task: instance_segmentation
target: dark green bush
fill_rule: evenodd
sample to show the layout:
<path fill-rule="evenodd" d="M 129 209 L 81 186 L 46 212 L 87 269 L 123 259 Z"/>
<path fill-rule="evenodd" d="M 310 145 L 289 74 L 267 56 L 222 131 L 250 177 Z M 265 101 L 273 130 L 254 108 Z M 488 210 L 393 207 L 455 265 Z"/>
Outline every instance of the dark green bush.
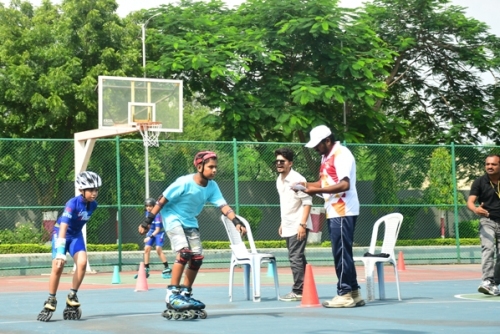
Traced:
<path fill-rule="evenodd" d="M 19 254 L 42 253 L 51 253 L 51 245 L 27 244 L 0 244 L 0 254 Z M 98 245 L 88 244 L 86 249 L 90 252 L 118 251 L 118 244 L 110 244 Z M 139 244 L 122 244 L 122 251 L 135 251 L 139 250 Z"/>
<path fill-rule="evenodd" d="M 417 216 L 422 207 L 418 206 L 424 203 L 423 198 L 411 197 L 400 200 L 400 205 L 397 211 L 403 215 L 403 220 L 398 237 L 398 240 L 406 239 L 411 240 L 413 237 L 414 229 Z"/>
<path fill-rule="evenodd" d="M 254 207 L 240 207 L 239 212 L 240 216 L 244 217 L 249 223 L 251 227 L 252 233 L 255 234 L 259 226 L 263 216 L 263 213 L 261 209 Z"/>
<path fill-rule="evenodd" d="M 5 229 L 0 231 L 0 244 L 40 244 L 42 241 L 42 237 L 43 233 L 38 229 L 34 227 L 32 223 L 24 223 L 19 225 L 14 229 Z"/>
<path fill-rule="evenodd" d="M 456 246 L 456 239 L 452 238 L 438 238 L 436 239 L 422 239 L 406 240 L 402 240 L 398 239 L 396 246 Z M 460 238 L 460 246 L 467 246 L 480 245 L 480 241 L 479 238 Z M 324 241 L 321 245 L 321 247 L 331 247 L 331 241 Z M 383 241 L 378 241 L 376 246 L 381 246 Z"/>
<path fill-rule="evenodd" d="M 34 244 L 0 244 L 0 254 L 20 254 L 43 253 L 51 253 L 51 246 L 46 245 Z"/>
<path fill-rule="evenodd" d="M 479 219 L 474 219 L 476 220 L 464 221 L 460 222 L 458 226 L 459 226 L 459 237 L 462 238 L 476 238 L 478 237 L 479 225 Z"/>
<path fill-rule="evenodd" d="M 51 246 L 47 245 L 31 244 L 0 244 L 0 254 L 18 254 L 41 253 L 51 253 Z M 397 246 L 455 246 L 457 241 L 453 238 L 438 239 L 397 240 Z M 274 248 L 286 248 L 286 244 L 285 240 L 264 240 L 255 242 L 257 249 Z M 226 250 L 230 248 L 228 241 L 203 241 L 202 245 L 204 249 L 217 249 Z M 94 245 L 90 243 L 87 247 L 89 252 L 96 252 L 117 251 L 117 244 Z M 459 240 L 461 246 L 476 246 L 480 245 L 479 238 L 463 238 Z M 122 251 L 140 251 L 139 245 L 134 243 L 122 244 Z M 307 247 L 331 247 L 330 241 L 325 241 L 318 245 L 310 245 Z M 245 242 L 248 249 L 249 247 L 248 242 Z"/>

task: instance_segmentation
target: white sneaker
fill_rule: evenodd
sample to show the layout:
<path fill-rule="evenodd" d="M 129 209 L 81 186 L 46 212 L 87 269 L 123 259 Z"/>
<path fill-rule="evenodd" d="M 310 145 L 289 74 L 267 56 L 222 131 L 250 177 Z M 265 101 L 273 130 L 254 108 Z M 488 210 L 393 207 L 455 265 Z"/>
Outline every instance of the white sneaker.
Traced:
<path fill-rule="evenodd" d="M 481 283 L 481 284 L 478 288 L 478 292 L 480 292 L 487 295 L 491 295 L 498 296 L 500 295 L 500 290 L 497 288 L 499 287 L 490 281 L 486 280 Z"/>
<path fill-rule="evenodd" d="M 325 301 L 321 304 L 325 307 L 328 308 L 351 308 L 356 306 L 356 304 L 352 296 L 351 292 L 348 293 L 343 295 L 338 295 L 331 300 Z"/>

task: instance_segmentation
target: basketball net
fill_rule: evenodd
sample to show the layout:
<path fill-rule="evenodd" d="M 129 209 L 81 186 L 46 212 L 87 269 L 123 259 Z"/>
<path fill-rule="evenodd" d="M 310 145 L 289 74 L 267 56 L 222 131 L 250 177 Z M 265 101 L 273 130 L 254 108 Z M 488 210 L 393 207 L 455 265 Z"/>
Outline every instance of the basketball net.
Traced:
<path fill-rule="evenodd" d="M 162 128 L 162 126 L 161 122 L 137 122 L 138 128 L 139 126 L 139 131 L 141 134 L 143 138 L 143 142 L 145 147 L 153 147 L 151 146 L 158 147 L 159 145 L 159 137 L 160 131 L 156 131 Z"/>

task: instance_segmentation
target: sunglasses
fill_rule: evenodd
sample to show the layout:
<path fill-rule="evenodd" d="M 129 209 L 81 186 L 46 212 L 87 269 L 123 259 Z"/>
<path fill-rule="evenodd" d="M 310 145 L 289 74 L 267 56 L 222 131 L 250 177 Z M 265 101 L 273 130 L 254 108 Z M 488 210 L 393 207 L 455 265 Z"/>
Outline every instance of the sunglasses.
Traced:
<path fill-rule="evenodd" d="M 273 163 L 278 164 L 285 164 L 286 161 L 284 160 L 275 160 L 275 162 Z"/>

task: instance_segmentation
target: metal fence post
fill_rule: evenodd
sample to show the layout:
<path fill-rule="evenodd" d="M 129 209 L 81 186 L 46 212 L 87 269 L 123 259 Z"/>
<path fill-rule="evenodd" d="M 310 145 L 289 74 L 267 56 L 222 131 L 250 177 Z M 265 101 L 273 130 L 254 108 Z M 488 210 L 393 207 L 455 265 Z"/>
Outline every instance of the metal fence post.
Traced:
<path fill-rule="evenodd" d="M 239 213 L 239 198 L 238 177 L 238 168 L 237 147 L 237 142 L 235 138 L 233 138 L 233 158 L 234 176 L 235 206 L 235 210 L 238 215 Z"/>
<path fill-rule="evenodd" d="M 120 167 L 121 169 L 120 160 L 120 137 L 116 135 L 115 139 L 116 151 L 116 170 L 117 176 L 116 174 L 117 184 L 117 213 L 118 235 L 118 262 L 119 270 L 122 271 L 122 229 L 121 208 L 122 210 L 121 203 L 121 181 L 120 174 L 121 176 Z"/>
<path fill-rule="evenodd" d="M 452 177 L 453 188 L 454 208 L 454 217 L 455 231 L 455 235 L 457 250 L 457 260 L 459 264 L 461 262 L 460 245 L 459 227 L 458 218 L 458 199 L 457 188 L 456 169 L 455 146 L 453 141 L 451 144 L 451 155 Z"/>

